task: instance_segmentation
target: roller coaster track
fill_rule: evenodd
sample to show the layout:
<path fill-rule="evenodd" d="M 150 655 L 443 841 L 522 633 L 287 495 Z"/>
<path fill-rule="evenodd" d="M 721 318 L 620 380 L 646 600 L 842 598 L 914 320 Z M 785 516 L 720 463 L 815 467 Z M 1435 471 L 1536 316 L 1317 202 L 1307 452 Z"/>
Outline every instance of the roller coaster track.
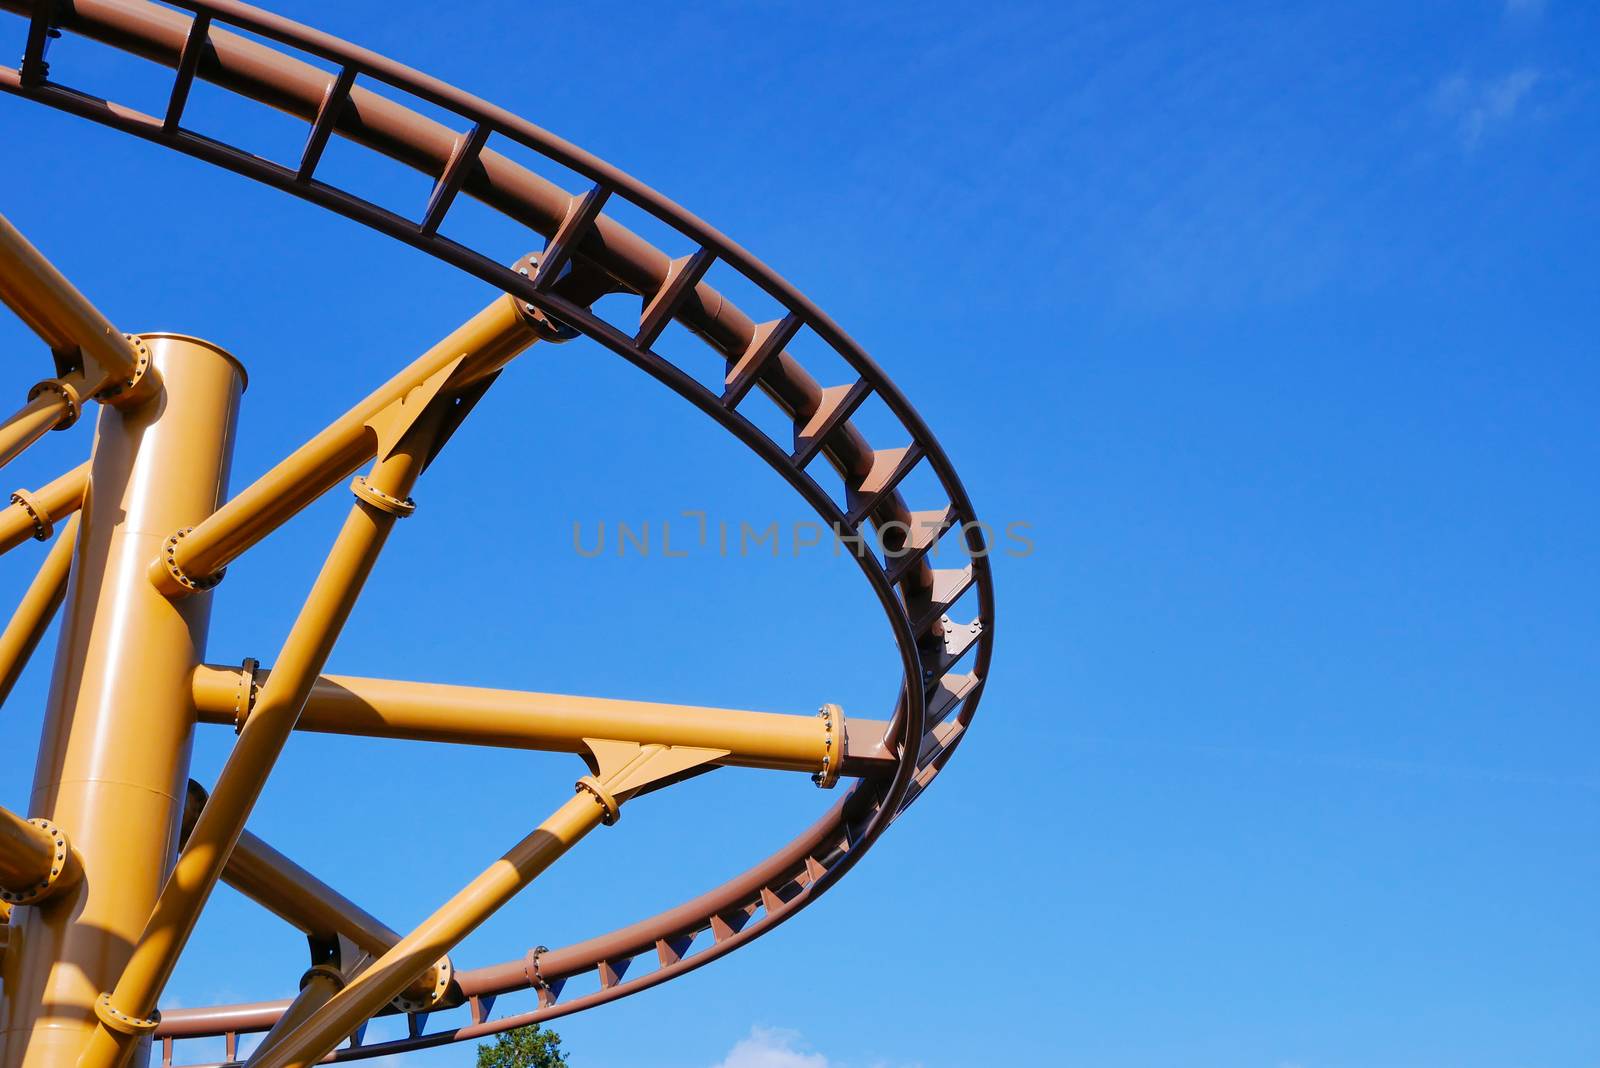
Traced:
<path fill-rule="evenodd" d="M 674 978 L 743 946 L 800 911 L 842 877 L 939 773 L 965 736 L 988 676 L 994 633 L 994 601 L 984 528 L 946 453 L 902 392 L 846 332 L 783 278 L 718 231 L 641 182 L 518 116 L 382 56 L 253 7 L 219 0 L 161 6 L 136 0 L 0 1 L 14 15 L 23 56 L 18 68 L 0 68 L 0 89 L 227 169 L 385 234 L 508 293 L 556 332 L 582 334 L 647 373 L 724 428 L 769 465 L 835 530 L 860 536 L 866 550 L 852 554 L 877 599 L 899 650 L 899 693 L 879 749 L 890 758 L 872 765 L 814 825 L 745 873 L 674 908 L 579 943 L 551 949 L 520 947 L 503 962 L 455 971 L 448 998 L 430 1007 L 435 1018 L 464 1003 L 468 1019 L 430 1028 L 430 1010 L 407 1012 L 405 1037 L 340 1046 L 328 1059 L 353 1060 L 468 1040 L 594 1007 Z M 49 62 L 48 44 L 60 34 L 79 35 L 171 69 L 172 85 L 166 110 L 150 114 L 72 89 L 73 69 Z M 202 80 L 305 121 L 305 150 L 293 166 L 262 159 L 213 130 L 204 135 L 185 127 L 185 110 L 194 82 Z M 410 215 L 394 212 L 319 177 L 319 163 L 335 137 L 374 150 L 433 179 L 432 192 Z M 237 1054 L 239 1036 L 269 1030 L 290 1005 L 283 1001 L 166 1010 L 154 1032 L 166 1066 L 181 1064 L 186 1042 L 221 1038 L 228 1061 Z M 542 251 L 508 265 L 440 232 L 461 198 L 470 198 L 544 240 Z M 720 392 L 656 350 L 673 320 L 692 331 L 724 365 Z M 714 263 L 735 272 L 782 311 L 758 323 L 706 279 Z M 607 213 L 624 201 L 675 232 L 693 252 L 674 258 Z M 804 366 L 795 340 L 804 332 L 821 341 L 855 376 L 824 387 Z M 793 420 L 793 438 L 777 441 L 740 410 L 758 390 Z M 590 183 L 564 190 L 496 149 L 509 141 Z M 874 396 L 899 424 L 896 438 L 872 445 L 852 418 Z M 590 306 L 610 292 L 640 297 L 638 322 L 612 323 Z M 944 499 L 906 501 L 899 488 L 920 465 Z M 492 1015 L 496 997 L 532 988 L 537 1007 L 510 1015 Z M 599 979 L 593 992 L 562 998 L 567 982 L 591 974 Z M 827 490 L 818 465 L 832 467 L 845 492 Z M 448 116 L 444 122 L 407 105 L 415 97 Z"/>

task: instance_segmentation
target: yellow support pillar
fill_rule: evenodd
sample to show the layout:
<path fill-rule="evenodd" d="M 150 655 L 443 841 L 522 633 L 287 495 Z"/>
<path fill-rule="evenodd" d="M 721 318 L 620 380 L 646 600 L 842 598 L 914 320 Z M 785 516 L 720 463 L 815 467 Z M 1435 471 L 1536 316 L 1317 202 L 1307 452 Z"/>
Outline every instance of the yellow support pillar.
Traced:
<path fill-rule="evenodd" d="M 227 761 L 135 943 L 126 968 L 96 1004 L 100 1022 L 77 1064 L 79 1068 L 118 1068 L 144 1030 L 153 1030 L 150 1016 L 205 903 L 223 871 L 254 804 L 395 522 L 414 508 L 408 495 L 430 454 L 447 405 L 429 396 L 403 396 L 368 420 L 382 449 L 369 475 L 351 484 L 356 500 L 281 651 L 277 668 Z M 192 724 L 194 716 L 186 694 L 180 705 Z M 461 357 L 440 371 L 447 376 Z"/>
<path fill-rule="evenodd" d="M 208 343 L 167 334 L 144 338 L 165 386 L 163 394 L 135 407 L 100 409 L 56 665 L 29 808 L 70 833 L 84 873 L 70 891 L 12 915 L 13 943 L 4 961 L 6 1019 L 0 1022 L 0 1068 L 64 1068 L 75 1063 L 99 1023 L 94 1002 L 122 971 L 156 898 L 175 850 L 194 724 L 189 699 L 192 673 L 202 656 L 211 598 L 199 595 L 174 604 L 151 587 L 145 570 L 170 533 L 201 521 L 215 509 L 223 493 L 243 375 L 233 358 Z M 51 507 L 73 502 L 71 480 L 52 491 Z"/>

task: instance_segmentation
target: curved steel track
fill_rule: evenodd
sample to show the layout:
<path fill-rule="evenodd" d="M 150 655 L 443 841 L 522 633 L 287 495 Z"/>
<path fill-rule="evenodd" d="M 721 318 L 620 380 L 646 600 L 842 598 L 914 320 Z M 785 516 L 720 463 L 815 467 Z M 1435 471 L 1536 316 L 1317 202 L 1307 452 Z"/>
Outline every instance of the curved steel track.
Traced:
<path fill-rule="evenodd" d="M 0 67 L 0 89 L 209 162 L 343 215 L 482 279 L 591 338 L 656 378 L 728 430 L 787 480 L 827 523 L 892 552 L 853 553 L 884 610 L 900 651 L 902 680 L 887 743 L 900 757 L 894 775 L 860 781 L 811 828 L 745 874 L 672 909 L 578 944 L 526 953 L 457 975 L 471 1020 L 429 1031 L 426 1015 L 410 1016 L 405 1038 L 343 1047 L 331 1059 L 358 1059 L 480 1037 L 608 1002 L 687 972 L 745 944 L 802 909 L 840 878 L 937 775 L 958 745 L 979 704 L 992 652 L 994 603 L 983 529 L 947 455 L 903 394 L 839 326 L 775 272 L 709 225 L 637 180 L 520 117 L 391 60 L 246 4 L 179 0 L 171 8 L 134 0 L 0 0 L 0 8 L 23 16 L 24 56 L 18 69 Z M 631 334 L 574 301 L 549 292 L 524 273 L 438 232 L 457 197 L 466 195 L 546 239 L 544 253 L 604 279 L 600 290 L 641 296 L 641 322 Z M 152 115 L 69 88 L 70 70 L 49 70 L 45 48 L 53 33 L 78 34 L 174 69 L 168 111 Z M 302 118 L 309 124 L 306 151 L 293 168 L 184 127 L 183 108 L 196 78 Z M 317 164 L 333 136 L 359 143 L 433 178 L 433 193 L 413 219 L 317 178 Z M 178 1040 L 222 1037 L 232 1058 L 240 1034 L 267 1030 L 288 1003 L 167 1010 L 158 1033 L 169 1066 Z M 685 325 L 726 362 L 725 387 L 720 395 L 652 348 L 671 318 Z M 780 319 L 758 324 L 703 279 L 713 261 L 734 270 L 784 308 Z M 690 241 L 697 252 L 677 261 L 604 213 L 607 202 L 630 202 Z M 823 388 L 789 348 L 800 330 L 810 330 L 853 370 L 858 380 Z M 584 177 L 593 187 L 570 193 L 493 149 L 492 139 L 504 137 Z M 764 391 L 795 422 L 793 443 L 775 441 L 740 412 L 740 404 L 753 388 Z M 850 419 L 869 396 L 879 397 L 904 432 L 889 448 L 873 447 Z M 933 472 L 945 500 L 920 501 L 914 513 L 896 487 L 919 464 Z M 490 1018 L 495 996 L 533 986 L 539 995 L 533 1011 Z M 460 120 L 458 131 L 385 94 L 390 89 L 419 98 Z M 819 458 L 837 471 L 847 491 L 840 501 L 807 470 Z M 598 990 L 562 1001 L 565 981 L 597 972 Z M 975 591 L 975 618 L 953 622 L 946 612 L 969 591 Z M 630 961 L 654 954 L 657 967 L 627 979 Z M 940 543 L 962 566 L 937 568 L 929 563 Z M 335 67 L 333 74 L 274 45 L 315 56 Z"/>

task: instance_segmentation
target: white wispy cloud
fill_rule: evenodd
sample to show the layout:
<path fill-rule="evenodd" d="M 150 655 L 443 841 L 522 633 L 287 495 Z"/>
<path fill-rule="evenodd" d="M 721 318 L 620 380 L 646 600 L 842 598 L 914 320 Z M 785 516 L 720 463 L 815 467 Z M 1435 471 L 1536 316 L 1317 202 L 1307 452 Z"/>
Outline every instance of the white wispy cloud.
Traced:
<path fill-rule="evenodd" d="M 798 1032 L 782 1029 L 754 1027 L 748 1036 L 738 1042 L 715 1068 L 829 1068 L 830 1062 L 824 1054 L 803 1050 Z"/>
<path fill-rule="evenodd" d="M 809 1049 L 797 1031 L 756 1026 L 730 1050 L 726 1057 L 712 1068 L 848 1068 L 847 1063 L 831 1059 L 825 1054 Z M 880 1061 L 872 1064 L 869 1068 L 892 1068 Z M 902 1068 L 921 1068 L 914 1064 Z"/>
<path fill-rule="evenodd" d="M 1523 106 L 1540 79 L 1540 72 L 1532 68 L 1522 68 L 1494 78 L 1474 79 L 1458 74 L 1447 78 L 1439 83 L 1434 92 L 1434 106 L 1455 123 L 1463 144 L 1468 149 L 1475 148 L 1490 130 L 1511 121 Z"/>

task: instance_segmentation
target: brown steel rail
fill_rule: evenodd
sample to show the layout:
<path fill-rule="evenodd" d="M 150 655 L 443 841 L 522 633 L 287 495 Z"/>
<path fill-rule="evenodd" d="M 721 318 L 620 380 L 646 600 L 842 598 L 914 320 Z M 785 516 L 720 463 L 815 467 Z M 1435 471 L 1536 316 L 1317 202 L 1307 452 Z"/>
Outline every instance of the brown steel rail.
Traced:
<path fill-rule="evenodd" d="M 16 71 L 0 67 L 0 88 L 223 167 L 336 212 L 489 282 L 555 323 L 589 336 L 680 394 L 759 454 L 831 525 L 872 538 L 871 529 L 895 554 L 859 553 L 856 561 L 879 599 L 900 649 L 903 686 L 888 730 L 887 749 L 899 757 L 894 774 L 862 780 L 812 828 L 747 873 L 685 905 L 587 942 L 457 974 L 470 1007 L 471 1023 L 428 1033 L 415 1014 L 408 1038 L 337 1050 L 332 1060 L 374 1056 L 480 1036 L 586 1008 L 659 983 L 732 951 L 799 910 L 839 879 L 945 765 L 976 710 L 992 656 L 994 604 L 982 528 L 949 459 L 908 401 L 858 345 L 802 294 L 739 246 L 644 184 L 521 118 L 390 60 L 242 3 L 180 2 L 196 16 L 136 0 L 78 0 L 72 5 L 0 0 L 0 8 L 29 16 L 23 62 Z M 545 256 L 597 278 L 593 296 L 609 290 L 640 294 L 643 310 L 638 326 L 621 327 L 596 316 L 581 300 L 552 292 L 536 257 L 510 268 L 439 233 L 440 223 L 459 196 L 470 197 L 549 238 Z M 166 113 L 155 116 L 71 90 L 43 61 L 49 30 L 80 34 L 175 69 L 174 89 Z M 182 126 L 183 104 L 196 77 L 303 118 L 310 126 L 306 150 L 294 168 L 279 165 Z M 435 178 L 435 193 L 412 220 L 316 178 L 317 162 L 334 135 L 358 142 Z M 175 1039 L 222 1035 L 233 1049 L 239 1034 L 269 1029 L 288 1003 L 168 1011 L 158 1030 L 169 1065 Z M 727 361 L 726 387 L 718 395 L 650 347 L 671 318 L 681 321 Z M 602 212 L 610 197 L 632 202 L 694 243 L 695 253 L 676 262 Z M 781 319 L 756 324 L 702 278 L 714 261 L 736 270 L 785 309 Z M 823 389 L 786 347 L 800 329 L 809 330 L 853 368 L 858 380 Z M 496 137 L 514 141 L 583 176 L 593 187 L 569 194 L 492 149 Z M 899 423 L 910 444 L 875 450 L 849 419 L 868 395 L 876 395 Z M 795 420 L 794 442 L 774 441 L 739 412 L 739 403 L 758 387 Z M 932 472 L 946 498 L 930 511 L 909 511 L 896 487 L 919 463 Z M 459 118 L 464 135 L 356 82 L 409 92 Z M 540 992 L 537 1010 L 490 1019 L 495 995 L 532 986 Z M 845 500 L 835 500 L 806 469 L 814 457 L 830 464 L 846 482 Z M 338 68 L 334 75 L 234 32 L 228 25 L 321 58 Z M 584 972 L 599 973 L 599 991 L 562 1002 L 561 983 Z M 970 624 L 952 623 L 946 614 L 968 591 L 976 602 Z M 931 566 L 940 547 L 976 553 L 955 568 Z M 658 967 L 624 979 L 631 960 L 654 955 Z"/>

